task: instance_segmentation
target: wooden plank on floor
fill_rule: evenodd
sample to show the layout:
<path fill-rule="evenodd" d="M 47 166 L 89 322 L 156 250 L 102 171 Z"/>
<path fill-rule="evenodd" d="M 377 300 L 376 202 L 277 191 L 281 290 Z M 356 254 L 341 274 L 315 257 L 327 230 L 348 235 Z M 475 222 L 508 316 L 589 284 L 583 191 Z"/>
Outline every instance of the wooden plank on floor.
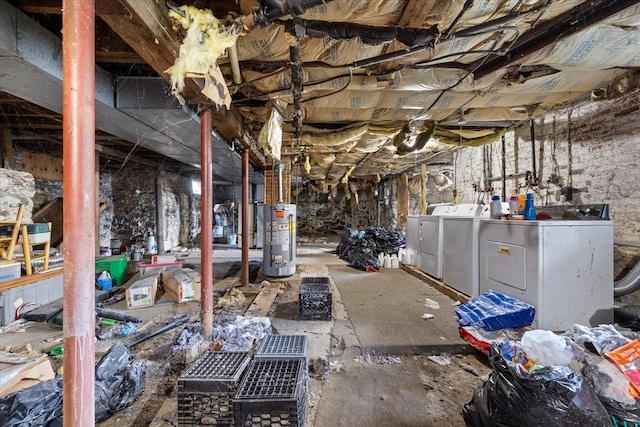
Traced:
<path fill-rule="evenodd" d="M 252 303 L 245 312 L 244 316 L 262 317 L 266 317 L 282 285 L 281 283 L 271 283 L 263 287 Z"/>
<path fill-rule="evenodd" d="M 416 267 L 414 266 L 404 264 L 400 264 L 400 267 L 405 271 L 417 278 L 430 285 L 437 289 L 439 291 L 448 296 L 454 300 L 460 301 L 462 303 L 469 301 L 470 297 L 450 287 L 444 283 L 430 276 Z"/>

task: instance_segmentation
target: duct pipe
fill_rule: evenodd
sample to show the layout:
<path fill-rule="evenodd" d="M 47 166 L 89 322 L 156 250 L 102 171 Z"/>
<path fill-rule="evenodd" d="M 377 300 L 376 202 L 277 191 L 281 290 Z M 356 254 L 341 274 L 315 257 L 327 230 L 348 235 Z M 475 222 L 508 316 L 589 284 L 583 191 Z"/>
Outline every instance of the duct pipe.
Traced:
<path fill-rule="evenodd" d="M 323 38 L 327 36 L 337 40 L 350 40 L 354 38 L 360 38 L 364 44 L 373 45 L 377 45 L 392 41 L 397 41 L 403 44 L 408 48 L 421 47 L 433 44 L 438 34 L 437 29 L 433 28 L 380 27 L 349 23 L 341 23 L 321 21 L 299 20 L 296 23 L 297 29 L 301 31 L 301 37 L 306 36 L 314 38 Z"/>
<path fill-rule="evenodd" d="M 248 286 L 249 282 L 249 207 L 249 190 L 249 149 L 245 146 L 242 152 L 242 171 L 241 194 L 241 207 L 242 211 L 241 232 L 241 286 Z"/>
<path fill-rule="evenodd" d="M 236 45 L 235 44 L 228 48 L 229 59 L 231 66 L 233 77 L 234 84 L 238 84 L 242 83 L 242 77 L 238 57 Z"/>
<path fill-rule="evenodd" d="M 212 258 L 213 236 L 213 206 L 212 161 L 212 111 L 209 107 L 202 111 L 200 122 L 201 126 L 200 134 L 201 148 L 201 184 L 202 188 L 201 199 L 201 336 L 208 337 L 212 334 L 213 314 L 213 273 Z"/>
<path fill-rule="evenodd" d="M 320 5 L 324 5 L 333 0 L 260 0 L 260 5 L 255 7 L 250 15 L 245 16 L 242 21 L 244 30 L 248 32 L 253 30 L 256 26 L 263 27 L 270 25 L 277 19 L 287 15 L 299 16 L 305 13 L 307 9 Z"/>
<path fill-rule="evenodd" d="M 640 261 L 638 261 L 634 267 L 621 279 L 614 282 L 614 296 L 617 297 L 629 294 L 636 291 L 636 290 L 640 289 Z"/>
<path fill-rule="evenodd" d="M 63 423 L 65 427 L 95 425 L 95 419 L 95 312 L 95 267 L 96 215 L 92 214 L 96 205 L 95 164 L 95 6 L 94 0 L 62 0 L 63 35 L 62 39 L 63 65 L 62 97 L 63 125 L 63 207 L 65 214 L 63 218 L 63 232 L 65 237 L 64 256 L 63 344 L 65 352 L 63 364 Z"/>

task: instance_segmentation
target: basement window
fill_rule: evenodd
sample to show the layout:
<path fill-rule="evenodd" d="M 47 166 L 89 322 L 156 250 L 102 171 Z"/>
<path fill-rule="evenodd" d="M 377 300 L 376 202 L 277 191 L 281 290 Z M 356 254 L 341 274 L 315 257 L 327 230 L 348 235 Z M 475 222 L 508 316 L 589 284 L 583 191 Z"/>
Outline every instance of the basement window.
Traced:
<path fill-rule="evenodd" d="M 191 181 L 192 185 L 192 194 L 197 195 L 201 195 L 201 182 L 198 180 L 193 180 Z"/>

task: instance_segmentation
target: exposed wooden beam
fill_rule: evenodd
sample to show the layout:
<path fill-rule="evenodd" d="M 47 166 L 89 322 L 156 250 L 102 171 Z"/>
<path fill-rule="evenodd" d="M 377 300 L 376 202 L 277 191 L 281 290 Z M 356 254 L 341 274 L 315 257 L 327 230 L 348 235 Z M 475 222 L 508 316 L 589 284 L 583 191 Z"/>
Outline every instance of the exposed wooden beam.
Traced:
<path fill-rule="evenodd" d="M 144 2 L 137 0 L 118 0 L 129 12 L 126 16 L 105 14 L 100 16 L 133 50 L 161 76 L 166 77 L 165 71 L 174 64 L 179 52 L 179 44 L 171 26 L 168 16 L 168 11 L 165 2 Z M 189 78 L 185 83 L 185 89 L 183 94 L 186 99 L 199 99 L 204 97 L 200 94 L 201 89 Z"/>

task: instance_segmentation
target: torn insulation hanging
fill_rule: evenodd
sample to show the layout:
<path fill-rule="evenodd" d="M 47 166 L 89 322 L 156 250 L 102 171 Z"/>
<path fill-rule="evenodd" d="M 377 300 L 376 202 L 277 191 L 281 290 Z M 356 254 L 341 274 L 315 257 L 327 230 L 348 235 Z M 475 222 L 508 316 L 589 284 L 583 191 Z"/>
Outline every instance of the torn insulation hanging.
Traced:
<path fill-rule="evenodd" d="M 231 98 L 224 80 L 217 64 L 217 60 L 227 48 L 234 46 L 242 30 L 241 20 L 237 20 L 228 25 L 214 16 L 210 10 L 197 8 L 185 5 L 177 8 L 171 8 L 168 13 L 176 31 L 186 30 L 186 35 L 183 39 L 174 65 L 165 71 L 170 75 L 173 94 L 183 103 L 182 93 L 185 85 L 184 79 L 189 76 L 196 76 L 205 78 L 207 91 L 206 95 L 218 105 L 230 106 Z"/>

